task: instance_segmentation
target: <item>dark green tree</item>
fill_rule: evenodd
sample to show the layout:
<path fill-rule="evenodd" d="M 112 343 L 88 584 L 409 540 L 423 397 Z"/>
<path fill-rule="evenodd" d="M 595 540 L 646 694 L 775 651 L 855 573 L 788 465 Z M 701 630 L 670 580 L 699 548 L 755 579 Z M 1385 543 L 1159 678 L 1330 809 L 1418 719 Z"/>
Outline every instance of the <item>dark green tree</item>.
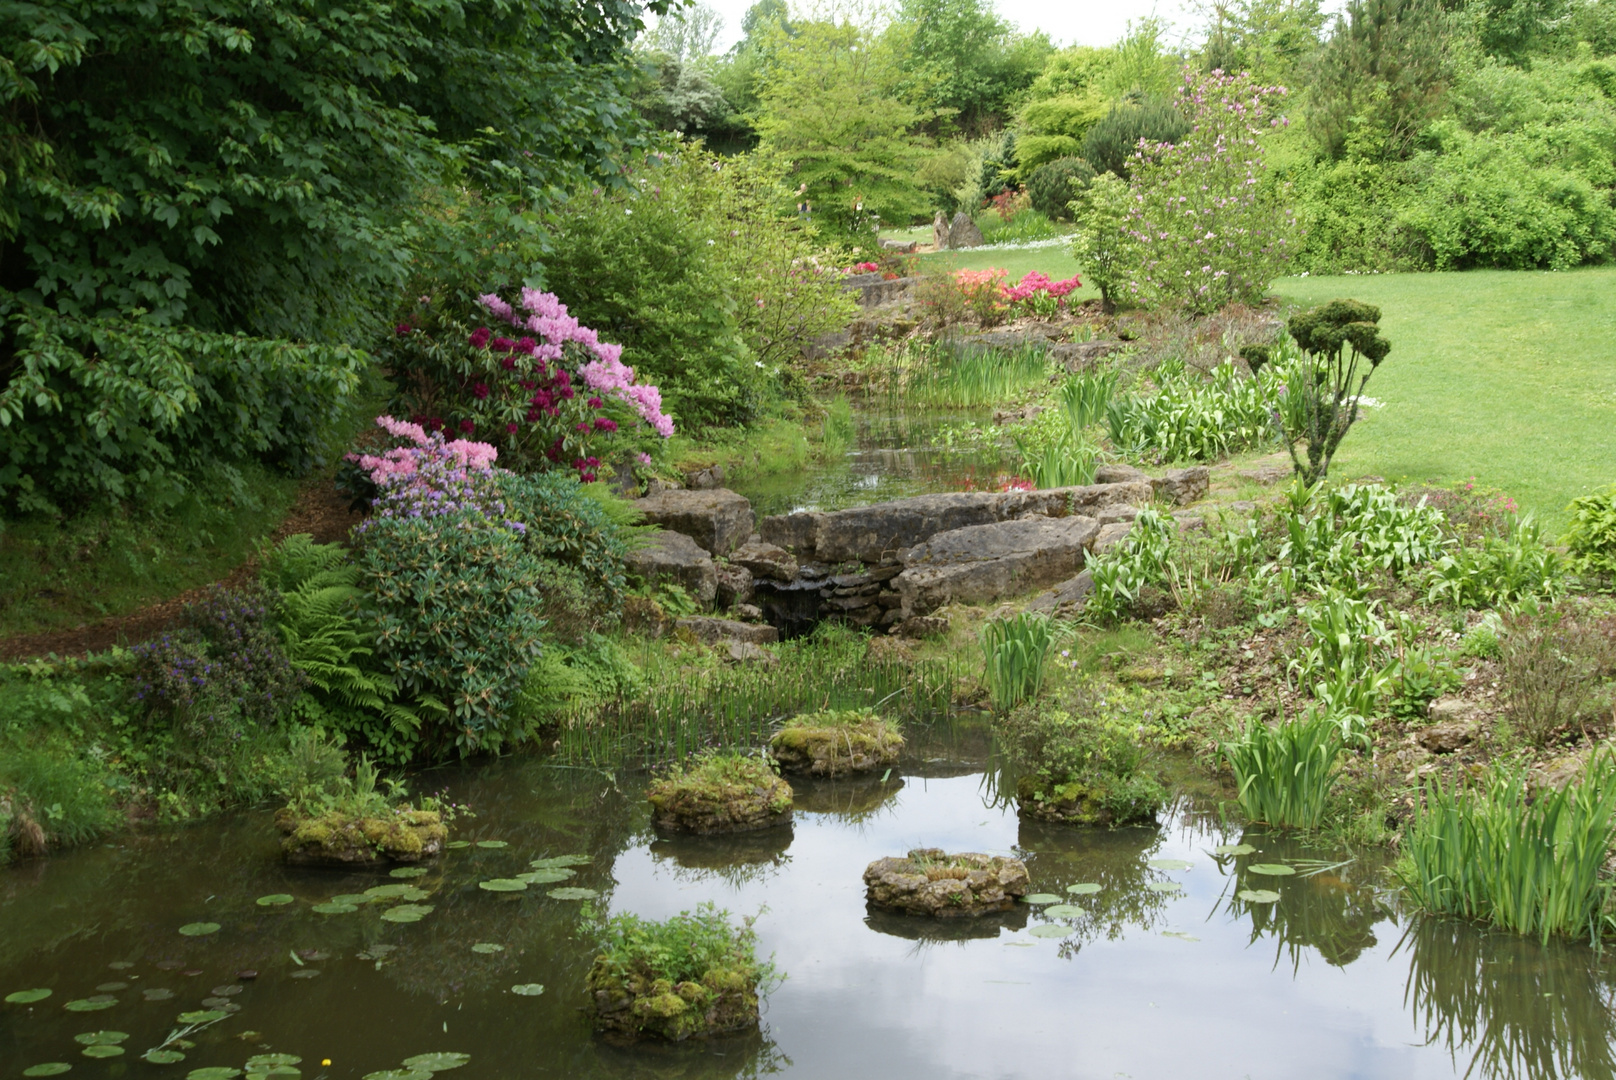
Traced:
<path fill-rule="evenodd" d="M 1015 100 L 1033 83 L 1054 48 L 1044 34 L 1015 35 L 1010 25 L 999 16 L 990 0 L 901 0 L 890 34 L 903 38 L 901 63 L 912 94 L 943 123 L 977 136 L 998 127 L 1010 113 Z"/>
<path fill-rule="evenodd" d="M 1126 178 L 1129 158 L 1134 154 L 1141 139 L 1154 143 L 1175 143 L 1190 130 L 1190 123 L 1171 101 L 1158 98 L 1145 98 L 1125 101 L 1113 106 L 1106 116 L 1092 126 L 1084 137 L 1081 156 L 1098 172 L 1108 172 Z"/>
<path fill-rule="evenodd" d="M 1402 160 L 1413 151 L 1418 134 L 1442 111 L 1450 79 L 1452 23 L 1437 0 L 1349 0 L 1344 15 L 1337 16 L 1330 37 L 1310 70 L 1312 91 L 1308 124 L 1326 155 L 1332 158 L 1352 157 L 1370 160 Z"/>

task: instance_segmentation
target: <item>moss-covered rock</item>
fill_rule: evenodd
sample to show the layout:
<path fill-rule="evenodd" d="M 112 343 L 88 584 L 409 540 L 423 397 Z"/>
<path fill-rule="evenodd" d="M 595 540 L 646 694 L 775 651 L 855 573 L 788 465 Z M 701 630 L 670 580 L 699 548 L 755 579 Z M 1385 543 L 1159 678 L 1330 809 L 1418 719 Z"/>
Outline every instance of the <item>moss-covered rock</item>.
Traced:
<path fill-rule="evenodd" d="M 760 758 L 731 755 L 707 755 L 655 781 L 647 788 L 647 797 L 653 808 L 653 823 L 666 831 L 703 834 L 746 831 L 771 827 L 791 821 L 793 792 L 789 784 L 776 773 L 770 763 Z"/>
<path fill-rule="evenodd" d="M 1159 784 L 1146 777 L 1122 778 L 1103 776 L 1057 783 L 1044 774 L 1035 773 L 1022 776 L 1017 783 L 1018 812 L 1023 816 L 1040 820 L 1094 826 L 1155 825 L 1165 794 Z"/>
<path fill-rule="evenodd" d="M 868 903 L 882 909 L 936 917 L 976 916 L 1013 909 L 1016 899 L 1028 891 L 1029 877 L 1025 864 L 1019 859 L 975 853 L 947 854 L 938 848 L 911 850 L 905 858 L 888 857 L 871 862 L 864 873 Z"/>
<path fill-rule="evenodd" d="M 896 725 L 867 710 L 829 710 L 796 716 L 771 738 L 770 752 L 784 771 L 831 777 L 888 768 L 896 763 L 905 742 Z"/>
<path fill-rule="evenodd" d="M 772 976 L 772 968 L 755 960 L 755 937 L 749 923 L 736 927 L 709 904 L 657 924 L 628 915 L 616 916 L 603 927 L 603 952 L 596 958 L 586 979 L 590 1011 L 597 1031 L 627 1039 L 657 1038 L 674 1041 L 728 1034 L 758 1025 L 760 992 Z"/>
<path fill-rule="evenodd" d="M 290 862 L 305 864 L 358 865 L 380 864 L 388 861 L 412 863 L 439 854 L 449 834 L 438 812 L 399 807 L 388 813 L 376 815 L 348 815 L 334 810 L 316 815 L 301 815 L 288 806 L 276 814 L 275 823 L 285 835 L 282 846 Z"/>

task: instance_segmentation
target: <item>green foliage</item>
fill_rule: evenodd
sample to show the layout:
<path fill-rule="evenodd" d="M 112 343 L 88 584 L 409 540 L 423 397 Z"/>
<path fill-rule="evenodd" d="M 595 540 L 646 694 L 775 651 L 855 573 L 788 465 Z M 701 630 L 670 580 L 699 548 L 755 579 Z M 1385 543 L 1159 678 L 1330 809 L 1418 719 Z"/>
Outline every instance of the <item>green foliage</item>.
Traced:
<path fill-rule="evenodd" d="M 2 287 L 78 318 L 143 308 L 155 322 L 297 340 L 360 340 L 383 327 L 389 311 L 374 301 L 406 279 L 418 217 L 410 211 L 424 188 L 471 175 L 537 195 L 610 170 L 624 136 L 620 61 L 640 25 L 640 6 L 616 0 L 585 6 L 570 0 L 466 6 L 357 0 L 340 8 L 293 9 L 246 0 L 220 0 L 203 11 L 181 0 L 131 6 L 106 0 L 76 0 L 65 4 L 6 3 L 0 23 L 0 170 L 0 239 L 8 245 Z"/>
<path fill-rule="evenodd" d="M 1077 814 L 1110 824 L 1153 823 L 1169 794 L 1154 774 L 1136 716 L 1095 699 L 1092 693 L 1080 693 L 1073 703 L 1076 711 L 1046 707 L 1029 702 L 1000 719 L 995 728 L 1012 762 L 1024 772 L 1017 784 L 1018 799 L 1046 804 L 1052 809 L 1065 809 L 1062 804 L 1074 804 Z"/>
<path fill-rule="evenodd" d="M 1535 604 L 1522 611 L 1503 616 L 1499 648 L 1499 677 L 1504 715 L 1513 730 L 1532 746 L 1543 748 L 1562 732 L 1587 719 L 1601 697 L 1599 691 L 1602 677 L 1616 672 L 1616 638 L 1592 620 L 1558 608 L 1537 609 Z"/>
<path fill-rule="evenodd" d="M 1126 101 L 1113 105 L 1104 117 L 1090 127 L 1082 139 L 1080 155 L 1097 171 L 1124 177 L 1129 175 L 1141 140 L 1151 144 L 1175 144 L 1191 131 L 1191 123 L 1170 98 L 1147 98 L 1140 101 Z"/>
<path fill-rule="evenodd" d="M 1584 572 L 1616 577 L 1616 484 L 1602 491 L 1572 501 L 1568 509 L 1571 519 L 1560 542 L 1568 548 L 1576 567 Z"/>
<path fill-rule="evenodd" d="M 529 670 L 520 695 L 519 705 L 524 721 L 540 726 L 561 722 L 608 702 L 632 700 L 646 688 L 646 678 L 617 640 L 592 633 L 576 643 L 558 642 L 548 644 Z"/>
<path fill-rule="evenodd" d="M 1115 373 L 1106 375 L 1087 374 L 1063 381 L 1057 392 L 1056 407 L 1043 410 L 1030 422 L 1017 430 L 1014 441 L 1021 463 L 1021 472 L 1039 488 L 1064 487 L 1093 483 L 1099 448 L 1088 430 L 1105 415 L 1106 405 L 1117 381 Z"/>
<path fill-rule="evenodd" d="M 1271 415 L 1282 400 L 1288 364 L 1269 364 L 1254 377 L 1244 377 L 1233 363 L 1222 363 L 1206 376 L 1189 370 L 1175 359 L 1159 365 L 1152 374 L 1158 386 L 1155 394 L 1114 397 L 1108 404 L 1106 416 L 1112 443 L 1121 452 L 1162 461 L 1216 461 L 1230 454 L 1270 446 L 1276 435 Z"/>
<path fill-rule="evenodd" d="M 723 88 L 697 57 L 687 57 L 655 48 L 639 56 L 638 77 L 630 92 L 634 105 L 649 124 L 661 130 L 692 138 L 701 138 L 706 144 L 717 147 L 735 146 L 749 141 L 750 129 L 725 96 Z M 676 20 L 668 18 L 658 25 L 675 24 Z"/>
<path fill-rule="evenodd" d="M 1102 173 L 1085 189 L 1077 193 L 1071 205 L 1073 218 L 1077 225 L 1071 249 L 1072 255 L 1087 275 L 1089 282 L 1100 290 L 1103 309 L 1108 313 L 1114 310 L 1117 300 L 1125 297 L 1141 256 L 1139 243 L 1126 229 L 1131 198 L 1128 185 L 1114 174 Z"/>
<path fill-rule="evenodd" d="M 1437 558 L 1443 548 L 1442 515 L 1422 499 L 1412 504 L 1399 499 L 1395 491 L 1382 485 L 1363 484 L 1323 491 L 1319 488 L 1293 487 L 1281 518 L 1286 532 L 1278 553 L 1282 584 L 1288 595 L 1305 586 L 1339 589 L 1358 596 L 1374 575 L 1386 572 L 1398 577 Z"/>
<path fill-rule="evenodd" d="M 1027 177 L 1026 190 L 1033 208 L 1052 220 L 1069 220 L 1071 216 L 1070 206 L 1095 178 L 1095 171 L 1084 159 L 1077 157 L 1062 157 L 1039 166 Z"/>
<path fill-rule="evenodd" d="M 1253 72 L 1265 81 L 1294 87 L 1302 85 L 1300 69 L 1318 48 L 1325 19 L 1319 0 L 1235 0 L 1213 10 L 1199 59 L 1203 68 Z"/>
<path fill-rule="evenodd" d="M 1616 839 L 1616 770 L 1607 754 L 1591 759 L 1583 775 L 1561 788 L 1545 787 L 1531 792 L 1522 768 L 1497 763 L 1483 782 L 1473 786 L 1445 783 L 1439 774 L 1428 780 L 1403 839 L 1398 874 L 1414 901 L 1429 912 L 1482 920 L 1513 933 L 1538 936 L 1545 944 L 1552 935 L 1585 936 L 1595 942 L 1605 929 L 1603 911 L 1609 887 L 1601 872 L 1611 843 Z"/>
<path fill-rule="evenodd" d="M 1288 664 L 1288 675 L 1294 674 L 1338 721 L 1350 726 L 1352 718 L 1368 719 L 1378 712 L 1383 699 L 1390 695 L 1397 666 L 1385 657 L 1393 638 L 1378 613 L 1378 602 L 1353 597 L 1337 588 L 1327 586 L 1317 600 L 1298 608 L 1298 619 L 1309 630 L 1310 640 Z"/>
<path fill-rule="evenodd" d="M 1431 569 L 1428 599 L 1444 600 L 1462 608 L 1506 607 L 1534 598 L 1555 599 L 1566 587 L 1564 559 L 1542 540 L 1539 526 L 1529 513 L 1520 519 L 1510 518 L 1504 536 L 1484 534 L 1457 544 L 1438 559 Z"/>
<path fill-rule="evenodd" d="M 909 401 L 944 407 L 980 407 L 1014 400 L 1048 383 L 1049 365 L 1045 351 L 1033 348 L 1014 350 L 959 350 L 935 347 L 910 350 L 896 358 L 903 369 L 900 374 L 902 396 Z"/>
<path fill-rule="evenodd" d="M 1036 613 L 1021 612 L 1011 617 L 991 620 L 982 628 L 981 641 L 985 663 L 985 680 L 994 709 L 1006 712 L 1024 701 L 1035 698 L 1040 690 L 1047 671 L 1050 652 L 1065 635 L 1065 631 L 1046 616 Z"/>
<path fill-rule="evenodd" d="M 107 765 L 93 757 L 73 754 L 65 746 L 0 739 L 0 864 L 4 864 L 11 849 L 23 854 L 41 854 L 44 847 L 61 847 L 87 842 L 115 828 L 121 821 Z"/>
<path fill-rule="evenodd" d="M 301 345 L 114 318 L 62 315 L 44 306 L 7 304 L 0 294 L 0 311 L 10 308 L 9 324 L 0 338 L 0 507 L 28 511 L 76 510 L 95 502 L 134 502 L 150 506 L 171 506 L 200 483 L 240 490 L 245 484 L 242 467 L 258 462 L 300 471 L 319 460 L 322 446 L 358 391 L 366 356 L 346 346 Z"/>
<path fill-rule="evenodd" d="M 1438 0 L 1349 0 L 1344 15 L 1337 16 L 1331 35 L 1309 73 L 1310 87 L 1308 129 L 1329 158 L 1348 156 L 1374 161 L 1398 160 L 1409 156 L 1423 127 L 1440 113 L 1451 74 L 1451 31 L 1449 19 Z"/>
<path fill-rule="evenodd" d="M 1285 828 L 1316 829 L 1323 823 L 1335 777 L 1336 762 L 1344 746 L 1341 725 L 1320 709 L 1299 719 L 1270 726 L 1250 717 L 1239 740 L 1224 743 L 1219 749 L 1234 775 L 1240 807 L 1251 820 Z"/>
<path fill-rule="evenodd" d="M 1137 515 L 1128 534 L 1122 541 L 1091 561 L 1088 568 L 1095 586 L 1084 611 L 1099 621 L 1119 619 L 1129 614 L 1145 600 L 1149 591 L 1171 584 L 1175 567 L 1171 559 L 1177 522 L 1154 509 L 1146 508 Z"/>
<path fill-rule="evenodd" d="M 1305 361 L 1293 368 L 1287 381 L 1285 401 L 1280 413 L 1287 447 L 1300 483 L 1313 484 L 1323 479 L 1340 444 L 1358 417 L 1364 388 L 1375 370 L 1388 354 L 1392 345 L 1378 335 L 1379 308 L 1351 300 L 1338 300 L 1292 316 L 1286 327 L 1304 354 Z M 1306 442 L 1306 462 L 1296 453 L 1298 441 Z"/>
<path fill-rule="evenodd" d="M 902 67 L 912 96 L 951 125 L 974 135 L 997 127 L 1008 115 L 1014 102 L 1036 78 L 1053 48 L 1044 34 L 1017 35 L 988 0 L 900 0 L 887 36 L 901 40 Z"/>

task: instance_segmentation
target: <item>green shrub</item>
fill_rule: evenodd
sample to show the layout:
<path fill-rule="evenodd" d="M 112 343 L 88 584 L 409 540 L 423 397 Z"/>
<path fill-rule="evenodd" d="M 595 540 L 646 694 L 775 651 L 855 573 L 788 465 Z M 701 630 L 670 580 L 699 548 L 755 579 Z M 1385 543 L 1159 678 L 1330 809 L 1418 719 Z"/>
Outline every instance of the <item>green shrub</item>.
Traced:
<path fill-rule="evenodd" d="M 1172 556 L 1177 526 L 1175 520 L 1147 507 L 1138 514 L 1127 536 L 1088 564 L 1094 588 L 1084 611 L 1091 617 L 1102 621 L 1122 618 L 1136 611 L 1147 599 L 1150 591 L 1170 585 L 1173 568 Z"/>
<path fill-rule="evenodd" d="M 1609 893 L 1602 869 L 1616 834 L 1616 768 L 1607 754 L 1592 758 L 1582 776 L 1559 789 L 1545 787 L 1531 792 L 1523 769 L 1498 763 L 1482 783 L 1467 787 L 1462 780 L 1450 786 L 1437 774 L 1428 781 L 1404 835 L 1397 873 L 1414 901 L 1428 912 L 1478 919 L 1515 933 L 1538 936 L 1546 943 L 1551 935 L 1585 936 L 1595 942 L 1605 929 L 1604 907 Z"/>
<path fill-rule="evenodd" d="M 597 1027 L 633 1036 L 648 1034 L 674 1041 L 740 1029 L 757 1024 L 759 997 L 767 994 L 779 978 L 772 964 L 756 958 L 756 936 L 749 919 L 735 927 L 727 914 L 708 903 L 658 923 L 625 913 L 611 917 L 598 929 L 596 940 L 599 951 L 587 977 L 590 1007 Z"/>
<path fill-rule="evenodd" d="M 1191 131 L 1192 125 L 1172 100 L 1157 98 L 1146 99 L 1115 104 L 1104 117 L 1090 127 L 1083 138 L 1081 156 L 1095 171 L 1124 177 L 1128 175 L 1141 140 L 1151 144 L 1175 144 Z"/>
<path fill-rule="evenodd" d="M 1277 439 L 1272 414 L 1282 401 L 1289 364 L 1268 364 L 1254 377 L 1244 377 L 1232 362 L 1221 363 L 1206 376 L 1189 370 L 1178 360 L 1167 360 L 1151 374 L 1158 387 L 1154 394 L 1111 397 L 1106 414 L 1112 444 L 1121 452 L 1162 462 L 1219 460 L 1231 454 L 1269 446 Z"/>
<path fill-rule="evenodd" d="M 0 314 L 10 308 L 9 324 L 0 336 L 0 510 L 68 512 L 95 502 L 132 502 L 166 507 L 201 487 L 242 489 L 241 467 L 254 461 L 299 472 L 320 460 L 326 442 L 358 390 L 367 357 L 346 346 L 302 345 L 115 318 L 64 316 L 44 307 L 7 305 L 0 296 Z"/>
<path fill-rule="evenodd" d="M 1304 483 L 1313 484 L 1323 479 L 1340 444 L 1357 419 L 1365 385 L 1392 348 L 1390 342 L 1378 336 L 1379 308 L 1356 301 L 1340 299 L 1290 317 L 1286 327 L 1305 357 L 1289 374 L 1283 408 L 1279 410 L 1286 443 L 1295 471 Z M 1297 454 L 1297 442 L 1306 444 L 1306 461 Z"/>
<path fill-rule="evenodd" d="M 1292 489 L 1290 503 L 1280 514 L 1286 535 L 1278 550 L 1277 562 L 1283 588 L 1288 595 L 1305 586 L 1335 587 L 1354 595 L 1360 594 L 1374 575 L 1387 572 L 1397 577 L 1435 560 L 1444 549 L 1443 516 L 1422 498 L 1411 504 L 1399 499 L 1394 489 L 1377 484 L 1349 485 L 1326 492 L 1299 484 Z"/>
<path fill-rule="evenodd" d="M 1012 617 L 992 620 L 982 628 L 981 641 L 985 662 L 985 680 L 993 706 L 1000 711 L 1007 711 L 1024 701 L 1037 696 L 1046 674 L 1050 651 L 1063 636 L 1063 631 L 1047 617 L 1039 614 L 1023 612 Z"/>
<path fill-rule="evenodd" d="M 1153 823 L 1169 795 L 1152 771 L 1136 718 L 1095 702 L 1090 695 L 1079 695 L 1079 712 L 1047 708 L 1031 703 L 1014 710 L 996 726 L 1011 759 L 1022 773 L 1017 782 L 1017 798 L 1024 812 L 1086 824 L 1126 825 Z"/>
<path fill-rule="evenodd" d="M 1132 199 L 1128 185 L 1114 174 L 1102 173 L 1076 195 L 1070 206 L 1077 226 L 1070 251 L 1092 284 L 1100 291 L 1103 310 L 1108 314 L 1114 310 L 1116 302 L 1131 295 L 1130 288 L 1142 257 L 1138 241 L 1126 227 Z"/>
<path fill-rule="evenodd" d="M 1505 536 L 1485 534 L 1462 540 L 1437 560 L 1431 569 L 1428 599 L 1449 601 L 1456 606 L 1471 609 L 1512 605 L 1531 598 L 1555 599 L 1566 587 L 1562 557 L 1542 541 L 1539 527 L 1530 515 L 1517 519 L 1511 518 Z"/>
<path fill-rule="evenodd" d="M 1499 680 L 1505 719 L 1531 745 L 1542 748 L 1559 732 L 1586 718 L 1599 697 L 1600 679 L 1616 667 L 1616 640 L 1609 639 L 1592 620 L 1561 609 L 1529 609 L 1503 616 L 1499 650 Z"/>
<path fill-rule="evenodd" d="M 524 720 L 540 726 L 564 721 L 581 711 L 615 700 L 632 700 L 646 686 L 646 678 L 617 640 L 595 634 L 586 634 L 577 643 L 549 642 L 530 668 L 523 686 L 519 704 Z"/>
<path fill-rule="evenodd" d="M 1027 177 L 1026 190 L 1033 209 L 1053 220 L 1062 221 L 1071 219 L 1070 205 L 1081 190 L 1085 189 L 1095 178 L 1095 169 L 1081 157 L 1063 157 L 1039 166 Z"/>
<path fill-rule="evenodd" d="M 1272 726 L 1250 717 L 1240 739 L 1222 744 L 1220 751 L 1233 772 L 1240 807 L 1252 821 L 1288 828 L 1315 829 L 1323 822 L 1335 776 L 1335 764 L 1344 745 L 1341 725 L 1324 710 L 1314 710 L 1304 717 Z"/>
<path fill-rule="evenodd" d="M 1568 548 L 1576 567 L 1584 572 L 1616 577 L 1616 484 L 1603 491 L 1576 499 L 1569 505 L 1570 521 L 1561 542 Z"/>

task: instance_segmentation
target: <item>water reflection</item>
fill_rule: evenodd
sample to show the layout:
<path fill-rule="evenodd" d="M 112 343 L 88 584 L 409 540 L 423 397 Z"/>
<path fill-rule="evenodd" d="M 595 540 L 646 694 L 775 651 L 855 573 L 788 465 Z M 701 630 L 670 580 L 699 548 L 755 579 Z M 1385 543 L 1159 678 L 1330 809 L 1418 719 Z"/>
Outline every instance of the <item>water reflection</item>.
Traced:
<path fill-rule="evenodd" d="M 677 866 L 676 874 L 686 881 L 712 874 L 733 886 L 764 881 L 789 861 L 788 849 L 793 839 L 793 825 L 788 824 L 737 834 L 704 836 L 671 834 L 659 837 L 650 843 L 649 851 L 657 862 L 670 861 Z"/>

